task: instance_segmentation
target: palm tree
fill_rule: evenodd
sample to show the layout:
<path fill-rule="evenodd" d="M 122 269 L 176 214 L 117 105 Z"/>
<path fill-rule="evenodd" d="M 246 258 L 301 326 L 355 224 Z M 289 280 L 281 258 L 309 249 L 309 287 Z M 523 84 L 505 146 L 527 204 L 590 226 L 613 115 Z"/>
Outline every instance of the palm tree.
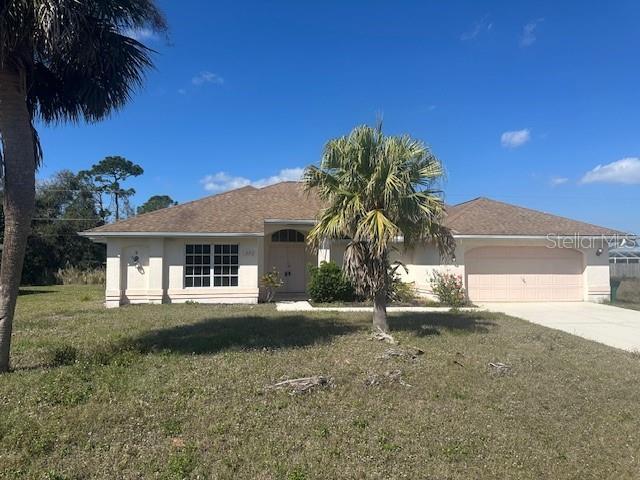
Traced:
<path fill-rule="evenodd" d="M 390 258 L 391 251 L 399 246 L 410 247 L 420 243 L 434 242 L 444 256 L 452 254 L 455 243 L 450 232 L 443 224 L 445 209 L 441 194 L 435 187 L 443 175 L 442 165 L 425 144 L 406 136 L 384 136 L 380 122 L 377 127 L 361 126 L 354 129 L 349 135 L 331 140 L 325 145 L 320 167 L 312 166 L 307 168 L 303 177 L 306 191 L 315 190 L 327 206 L 321 211 L 317 223 L 308 235 L 309 242 L 317 249 L 323 242 L 335 239 L 349 239 L 344 256 L 344 271 L 354 284 L 358 293 L 374 300 L 373 328 L 388 331 L 386 308 L 388 290 L 394 272 Z"/>
<path fill-rule="evenodd" d="M 98 121 L 126 104 L 136 87 L 141 85 L 146 70 L 152 66 L 150 49 L 132 37 L 131 31 L 145 28 L 160 34 L 166 30 L 165 19 L 153 0 L 0 0 L 0 135 L 2 142 L 0 152 L 5 223 L 4 241 L 0 271 L 0 372 L 8 371 L 12 326 L 25 250 L 34 205 L 35 171 L 42 157 L 34 122 Z"/>

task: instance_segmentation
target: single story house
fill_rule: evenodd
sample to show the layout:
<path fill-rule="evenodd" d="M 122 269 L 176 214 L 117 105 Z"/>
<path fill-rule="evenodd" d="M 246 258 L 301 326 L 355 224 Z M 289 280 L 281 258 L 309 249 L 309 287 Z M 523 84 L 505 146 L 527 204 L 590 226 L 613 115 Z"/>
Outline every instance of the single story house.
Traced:
<path fill-rule="evenodd" d="M 259 280 L 263 273 L 275 268 L 284 280 L 283 292 L 292 295 L 305 293 L 309 267 L 331 259 L 341 265 L 346 241 L 327 242 L 318 252 L 309 251 L 304 240 L 322 206 L 319 198 L 305 193 L 299 182 L 284 182 L 262 188 L 248 186 L 187 203 L 141 215 L 86 231 L 82 235 L 107 244 L 106 306 L 115 307 L 125 304 L 197 301 L 204 303 L 257 303 L 260 295 Z M 434 269 L 450 271 L 461 275 L 471 301 L 601 301 L 608 298 L 610 292 L 607 236 L 619 233 L 609 229 L 484 198 L 478 198 L 449 207 L 446 223 L 452 230 L 457 244 L 454 258 L 444 261 L 434 246 L 427 243 L 404 251 L 399 247 L 396 257 L 406 265 L 408 272 L 399 271 L 405 281 L 414 282 L 419 292 L 425 295 L 431 294 L 429 276 Z"/>

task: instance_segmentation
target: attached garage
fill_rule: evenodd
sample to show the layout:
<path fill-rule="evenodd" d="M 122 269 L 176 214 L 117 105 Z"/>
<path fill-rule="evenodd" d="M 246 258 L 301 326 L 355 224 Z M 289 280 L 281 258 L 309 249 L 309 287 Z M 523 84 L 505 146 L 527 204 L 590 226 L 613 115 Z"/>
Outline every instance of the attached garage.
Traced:
<path fill-rule="evenodd" d="M 529 247 L 480 247 L 468 251 L 465 255 L 467 289 L 470 300 L 476 302 L 515 302 L 560 301 L 584 301 L 583 278 L 583 256 L 580 251 L 563 248 Z"/>

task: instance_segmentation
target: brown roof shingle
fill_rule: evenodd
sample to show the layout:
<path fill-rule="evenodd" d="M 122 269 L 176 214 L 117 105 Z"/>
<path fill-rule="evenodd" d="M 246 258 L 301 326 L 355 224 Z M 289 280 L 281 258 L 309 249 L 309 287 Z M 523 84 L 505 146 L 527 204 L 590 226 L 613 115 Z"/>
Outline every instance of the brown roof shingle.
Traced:
<path fill-rule="evenodd" d="M 282 182 L 265 188 L 244 187 L 164 209 L 136 216 L 119 222 L 98 227 L 86 232 L 92 234 L 120 232 L 223 233 L 263 233 L 265 219 L 304 220 L 313 220 L 320 208 L 320 201 L 315 195 L 306 195 L 300 182 Z"/>
<path fill-rule="evenodd" d="M 164 209 L 144 214 L 119 222 L 102 226 L 85 232 L 88 236 L 112 233 L 162 233 L 263 233 L 265 220 L 314 220 L 322 205 L 317 196 L 305 193 L 302 184 L 298 182 L 284 182 L 262 188 L 245 187 Z M 569 235 L 608 235 L 622 232 L 484 198 L 478 198 L 473 200 L 449 207 L 446 223 L 457 235 L 524 235 L 543 236 L 548 234 Z"/>
<path fill-rule="evenodd" d="M 622 232 L 534 210 L 480 197 L 448 208 L 447 226 L 453 230 L 454 234 L 469 235 L 518 235 L 545 236 L 549 234 L 572 236 L 610 235 Z"/>

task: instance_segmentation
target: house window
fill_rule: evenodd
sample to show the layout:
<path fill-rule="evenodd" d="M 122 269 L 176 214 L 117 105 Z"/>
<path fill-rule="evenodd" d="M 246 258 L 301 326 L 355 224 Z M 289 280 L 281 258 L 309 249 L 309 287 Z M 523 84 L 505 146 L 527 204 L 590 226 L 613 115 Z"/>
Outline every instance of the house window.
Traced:
<path fill-rule="evenodd" d="M 194 245 L 186 245 L 185 276 L 185 287 L 238 286 L 238 271 L 239 267 L 238 250 L 238 244 L 221 244 L 213 245 L 213 256 L 211 245 L 192 244 Z"/>
<path fill-rule="evenodd" d="M 211 245 L 194 244 L 196 245 L 186 245 L 185 276 L 185 287 L 211 287 Z"/>
<path fill-rule="evenodd" d="M 238 271 L 239 267 L 238 244 L 220 244 L 214 245 L 213 266 L 213 286 L 238 286 Z"/>
<path fill-rule="evenodd" d="M 284 229 L 273 233 L 271 237 L 272 242 L 296 242 L 300 243 L 305 241 L 305 238 L 303 234 L 295 230 L 291 229 Z"/>

